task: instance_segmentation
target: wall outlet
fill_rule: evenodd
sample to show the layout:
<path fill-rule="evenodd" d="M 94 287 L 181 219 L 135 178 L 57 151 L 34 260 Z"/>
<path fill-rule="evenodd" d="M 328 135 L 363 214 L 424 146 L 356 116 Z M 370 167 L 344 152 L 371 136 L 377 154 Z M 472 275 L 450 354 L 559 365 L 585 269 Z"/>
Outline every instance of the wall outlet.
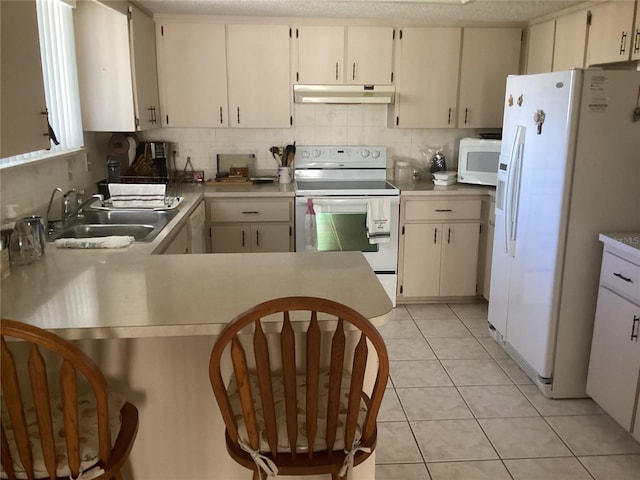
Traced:
<path fill-rule="evenodd" d="M 179 143 L 175 142 L 177 143 L 171 143 L 170 146 L 170 152 L 168 152 L 172 158 L 175 153 L 175 157 L 180 157 Z"/>

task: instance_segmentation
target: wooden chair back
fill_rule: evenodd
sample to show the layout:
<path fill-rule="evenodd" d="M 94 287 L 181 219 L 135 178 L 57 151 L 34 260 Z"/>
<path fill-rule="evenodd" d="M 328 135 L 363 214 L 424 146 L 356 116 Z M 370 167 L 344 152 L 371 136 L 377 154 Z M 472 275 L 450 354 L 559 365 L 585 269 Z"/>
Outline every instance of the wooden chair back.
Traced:
<path fill-rule="evenodd" d="M 239 315 L 222 331 L 213 348 L 210 360 L 210 381 L 225 423 L 228 451 L 235 460 L 254 471 L 255 479 L 258 468 L 253 458 L 239 443 L 248 441 L 251 450 L 260 451 L 260 435 L 266 438 L 269 448 L 259 453 L 274 461 L 282 475 L 297 475 L 329 473 L 336 479 L 345 461 L 347 451 L 356 447 L 365 447 L 352 457 L 353 465 L 359 464 L 371 454 L 364 449 L 374 450 L 376 442 L 376 420 L 388 378 L 389 370 L 388 356 L 384 342 L 378 331 L 364 316 L 347 306 L 325 299 L 309 297 L 287 297 L 264 302 Z M 229 343 L 235 381 L 241 402 L 242 416 L 248 439 L 239 438 L 237 415 L 233 410 L 221 367 L 222 355 Z M 282 366 L 274 369 L 262 319 L 273 314 L 282 314 L 282 326 L 279 335 L 279 358 Z M 279 438 L 274 403 L 273 386 L 276 381 L 283 381 L 286 418 L 286 439 Z M 299 315 L 302 310 L 309 323 L 304 338 L 305 355 L 296 355 L 295 335 L 291 319 L 292 311 Z M 369 398 L 363 391 L 369 346 L 374 348 L 378 358 L 373 389 Z M 246 354 L 238 335 L 248 326 L 253 326 L 253 353 L 255 357 L 255 370 L 249 367 Z M 351 377 L 346 397 L 347 409 L 345 425 L 339 425 L 341 384 L 345 374 Z M 324 314 L 333 318 L 336 326 L 328 345 L 321 344 L 324 337 L 328 343 L 328 335 L 322 335 L 318 316 Z M 303 452 L 297 452 L 299 426 L 298 417 L 303 409 L 305 419 L 307 444 Z M 348 323 L 359 337 L 354 352 L 346 351 L 345 328 Z M 321 375 L 321 354 L 324 350 L 329 352 L 328 385 L 319 383 Z M 304 379 L 306 404 L 297 401 L 296 382 L 302 373 Z M 326 434 L 326 441 L 320 451 L 314 448 L 319 430 Z M 249 377 L 256 376 L 259 387 L 259 398 L 254 398 Z M 326 413 L 319 411 L 319 396 L 328 396 Z M 367 404 L 365 421 L 358 425 L 362 400 Z M 278 444 L 288 445 L 290 451 L 280 451 Z M 261 425 L 256 419 L 256 408 L 261 412 Z M 303 365 L 296 365 L 296 358 L 304 359 Z M 345 357 L 354 359 L 350 365 L 345 364 Z M 344 446 L 338 451 L 334 447 L 339 443 Z M 345 437 L 338 442 L 340 433 Z"/>
<path fill-rule="evenodd" d="M 34 439 L 30 439 L 28 425 L 30 418 L 26 410 L 31 408 L 35 410 L 43 459 L 49 477 L 37 477 L 55 479 L 59 453 L 67 457 L 71 477 L 77 478 L 81 472 L 81 442 L 79 428 L 82 421 L 78 406 L 79 390 L 78 376 L 84 377 L 94 395 L 97 421 L 99 466 L 106 471 L 97 479 L 120 478 L 120 470 L 126 460 L 133 445 L 138 426 L 138 410 L 127 401 L 120 411 L 121 427 L 114 445 L 109 426 L 109 408 L 107 383 L 103 374 L 90 358 L 71 343 L 48 331 L 16 321 L 1 319 L 0 324 L 1 364 L 1 380 L 2 394 L 15 441 L 11 449 L 7 433 L 8 425 L 2 424 L 1 451 L 1 464 L 9 479 L 15 479 L 14 462 L 19 459 L 29 480 L 36 478 L 34 468 Z M 57 412 L 52 402 L 55 396 L 50 374 L 58 380 L 62 412 Z M 28 350 L 27 365 L 21 365 L 11 346 L 26 346 Z M 52 355 L 61 365 L 56 375 L 52 374 L 50 366 L 44 360 Z M 53 417 L 63 414 L 63 432 L 55 431 Z M 56 451 L 55 438 L 64 435 L 65 452 Z M 25 389 L 25 380 L 21 381 L 20 377 L 26 369 L 30 382 Z M 6 342 L 10 336 L 23 342 Z M 12 452 L 17 451 L 18 459 L 14 458 Z M 24 393 L 30 389 L 31 395 Z"/>

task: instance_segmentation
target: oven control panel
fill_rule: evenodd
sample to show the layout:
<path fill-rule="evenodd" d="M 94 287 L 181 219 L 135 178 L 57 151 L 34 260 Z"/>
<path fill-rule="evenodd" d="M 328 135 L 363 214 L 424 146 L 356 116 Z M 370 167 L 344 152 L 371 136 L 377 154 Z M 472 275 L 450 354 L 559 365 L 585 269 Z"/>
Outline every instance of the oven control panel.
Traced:
<path fill-rule="evenodd" d="M 294 164 L 296 169 L 305 168 L 386 168 L 386 162 L 387 156 L 386 147 L 382 146 L 298 146 Z"/>

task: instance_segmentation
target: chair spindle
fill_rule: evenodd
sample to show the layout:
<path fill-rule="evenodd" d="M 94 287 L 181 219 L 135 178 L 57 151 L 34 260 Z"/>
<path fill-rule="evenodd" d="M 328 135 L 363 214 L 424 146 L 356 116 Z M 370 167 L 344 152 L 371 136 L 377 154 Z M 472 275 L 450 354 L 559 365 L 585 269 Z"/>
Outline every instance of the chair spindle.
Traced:
<path fill-rule="evenodd" d="M 296 454 L 297 436 L 298 431 L 297 418 L 296 368 L 295 339 L 288 311 L 284 312 L 284 319 L 281 334 L 281 350 L 283 373 L 287 430 L 288 439 L 291 452 L 294 458 Z"/>
<path fill-rule="evenodd" d="M 366 337 L 363 332 L 355 350 L 352 369 L 346 421 L 345 430 L 345 449 L 350 450 L 354 443 L 357 424 L 360 407 L 361 395 L 363 388 L 367 356 L 368 350 Z"/>
<path fill-rule="evenodd" d="M 315 440 L 317 434 L 318 414 L 319 388 L 320 355 L 321 351 L 321 337 L 320 330 L 317 318 L 317 312 L 313 311 L 311 314 L 311 319 L 306 336 L 306 407 L 307 442 L 309 450 L 309 458 L 313 457 Z"/>
<path fill-rule="evenodd" d="M 259 437 L 253 400 L 247 366 L 246 355 L 244 350 L 237 336 L 234 336 L 231 345 L 231 357 L 238 389 L 244 421 L 246 426 L 249 443 L 251 448 L 255 450 L 259 449 Z"/>
<path fill-rule="evenodd" d="M 62 401 L 64 416 L 64 427 L 68 458 L 68 464 L 73 477 L 77 477 L 80 472 L 80 452 L 79 429 L 78 406 L 78 392 L 76 371 L 72 364 L 66 359 L 62 364 L 60 372 Z"/>
<path fill-rule="evenodd" d="M 267 439 L 271 452 L 274 457 L 277 455 L 277 424 L 273 399 L 272 377 L 271 373 L 269 351 L 266 337 L 262 329 L 260 321 L 256 320 L 255 324 L 254 343 L 255 359 L 257 374 L 259 385 Z"/>
<path fill-rule="evenodd" d="M 343 320 L 339 318 L 337 324 L 332 340 L 331 347 L 331 355 L 329 371 L 329 385 L 328 394 L 327 417 L 326 433 L 327 451 L 332 452 L 334 447 L 337 434 L 339 408 L 341 391 L 342 375 L 344 360 L 346 339 L 345 338 Z"/>

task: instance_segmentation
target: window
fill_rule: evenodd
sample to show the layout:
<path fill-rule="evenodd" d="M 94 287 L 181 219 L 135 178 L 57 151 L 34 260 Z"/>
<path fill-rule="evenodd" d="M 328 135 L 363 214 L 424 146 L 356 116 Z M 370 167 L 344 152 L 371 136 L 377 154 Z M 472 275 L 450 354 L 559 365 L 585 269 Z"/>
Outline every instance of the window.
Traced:
<path fill-rule="evenodd" d="M 60 153 L 83 147 L 83 138 L 74 40 L 72 7 L 61 0 L 36 0 L 42 65 L 46 100 L 50 124 L 60 144 L 55 146 L 52 141 L 50 150 L 43 150 L 0 159 L 0 167 L 25 163 L 56 153 Z"/>

